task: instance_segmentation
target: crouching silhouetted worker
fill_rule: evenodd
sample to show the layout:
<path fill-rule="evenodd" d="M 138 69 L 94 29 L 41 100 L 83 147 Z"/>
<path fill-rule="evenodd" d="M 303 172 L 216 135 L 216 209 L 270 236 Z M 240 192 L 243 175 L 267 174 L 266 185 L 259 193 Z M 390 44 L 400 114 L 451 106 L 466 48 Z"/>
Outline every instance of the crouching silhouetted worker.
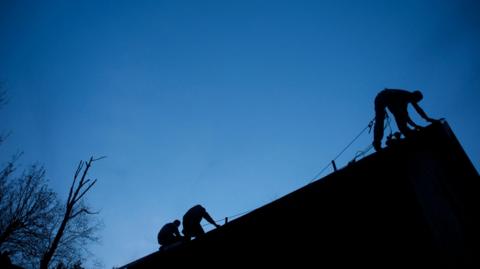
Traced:
<path fill-rule="evenodd" d="M 205 233 L 201 225 L 201 220 L 204 219 L 216 227 L 220 227 L 212 218 L 208 213 L 205 208 L 200 205 L 196 205 L 188 210 L 183 217 L 183 233 L 186 239 L 189 240 L 193 237 L 197 237 Z"/>
<path fill-rule="evenodd" d="M 165 224 L 161 229 L 158 234 L 157 238 L 158 242 L 161 246 L 160 250 L 161 249 L 165 249 L 164 248 L 172 245 L 178 242 L 181 242 L 183 238 L 180 234 L 178 229 L 180 225 L 180 221 L 178 220 L 174 220 L 173 222 Z"/>
<path fill-rule="evenodd" d="M 408 104 L 412 104 L 412 105 L 420 116 L 427 121 L 432 123 L 438 121 L 427 116 L 423 109 L 417 104 L 423 99 L 423 95 L 419 90 L 411 92 L 399 89 L 385 89 L 378 93 L 375 99 L 375 117 L 374 136 L 373 145 L 376 151 L 381 150 L 381 145 L 384 129 L 384 122 L 387 108 L 394 116 L 398 129 L 405 137 L 409 137 L 414 131 L 407 126 L 407 124 L 411 125 L 416 130 L 423 128 L 412 121 L 408 113 Z"/>

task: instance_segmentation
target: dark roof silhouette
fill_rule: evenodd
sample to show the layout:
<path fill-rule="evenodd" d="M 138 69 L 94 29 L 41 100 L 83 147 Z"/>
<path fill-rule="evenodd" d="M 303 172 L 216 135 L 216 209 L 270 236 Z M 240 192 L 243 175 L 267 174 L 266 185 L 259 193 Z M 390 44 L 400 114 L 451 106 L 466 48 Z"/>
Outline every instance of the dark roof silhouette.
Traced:
<path fill-rule="evenodd" d="M 479 175 L 446 122 L 431 124 L 415 136 L 351 164 L 329 175 L 209 232 L 202 237 L 164 251 L 158 251 L 130 263 L 121 268 L 164 268 L 173 264 L 184 266 L 197 262 L 209 267 L 269 265 L 269 267 L 290 265 L 301 266 L 333 265 L 339 267 L 350 265 L 388 268 L 394 266 L 418 266 L 459 268 L 479 265 L 480 189 Z"/>

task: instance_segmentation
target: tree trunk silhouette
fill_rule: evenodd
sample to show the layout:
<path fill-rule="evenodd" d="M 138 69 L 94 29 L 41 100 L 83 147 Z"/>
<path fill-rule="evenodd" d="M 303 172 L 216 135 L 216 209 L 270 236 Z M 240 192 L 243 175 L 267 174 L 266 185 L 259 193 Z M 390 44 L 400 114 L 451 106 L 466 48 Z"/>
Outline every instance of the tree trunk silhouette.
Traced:
<path fill-rule="evenodd" d="M 54 238 L 48 249 L 43 256 L 40 263 L 40 269 L 48 269 L 48 266 L 55 254 L 67 226 L 69 222 L 81 214 L 96 214 L 90 211 L 86 206 L 78 206 L 78 203 L 83 197 L 93 186 L 97 180 L 85 179 L 93 162 L 101 159 L 105 157 L 95 159 L 92 157 L 87 161 L 80 161 L 74 176 L 72 184 L 70 188 L 68 198 L 66 203 L 65 212 L 61 224 L 58 229 Z M 78 180 L 80 173 L 81 175 L 80 180 Z"/>

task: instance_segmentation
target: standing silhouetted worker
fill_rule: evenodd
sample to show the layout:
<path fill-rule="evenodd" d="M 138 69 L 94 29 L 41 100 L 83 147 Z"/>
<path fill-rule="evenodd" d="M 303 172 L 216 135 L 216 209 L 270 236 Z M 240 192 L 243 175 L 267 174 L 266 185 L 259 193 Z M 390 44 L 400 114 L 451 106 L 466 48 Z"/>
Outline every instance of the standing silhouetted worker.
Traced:
<path fill-rule="evenodd" d="M 423 99 L 422 93 L 419 90 L 411 92 L 399 89 L 387 89 L 387 88 L 378 93 L 375 99 L 375 117 L 374 136 L 373 145 L 376 151 L 381 150 L 381 144 L 383 136 L 384 126 L 384 122 L 386 114 L 386 107 L 393 114 L 398 128 L 402 134 L 406 137 L 410 136 L 413 130 L 408 127 L 407 124 L 411 125 L 416 131 L 422 127 L 414 123 L 411 119 L 408 113 L 408 104 L 412 104 L 412 105 L 420 116 L 429 122 L 435 122 L 436 120 L 429 118 L 423 110 L 417 103 Z"/>
<path fill-rule="evenodd" d="M 183 238 L 180 234 L 178 229 L 180 225 L 180 221 L 178 220 L 174 220 L 173 222 L 165 224 L 161 229 L 158 234 L 157 238 L 158 242 L 161 246 L 161 248 L 166 247 L 182 240 Z"/>
<path fill-rule="evenodd" d="M 200 205 L 196 205 L 188 210 L 183 217 L 183 233 L 186 239 L 189 240 L 193 237 L 197 237 L 205 233 L 201 225 L 201 220 L 204 219 L 216 227 L 220 227 L 212 218 L 208 213 L 205 208 Z"/>

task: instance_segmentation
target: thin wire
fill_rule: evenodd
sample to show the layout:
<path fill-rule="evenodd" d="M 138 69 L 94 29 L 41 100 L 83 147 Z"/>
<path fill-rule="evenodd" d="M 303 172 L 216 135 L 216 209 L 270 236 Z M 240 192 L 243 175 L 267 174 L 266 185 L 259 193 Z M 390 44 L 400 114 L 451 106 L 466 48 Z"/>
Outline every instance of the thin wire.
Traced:
<path fill-rule="evenodd" d="M 324 168 L 311 179 L 309 183 L 313 182 L 316 179 L 329 167 L 333 164 L 330 161 Z"/>
<path fill-rule="evenodd" d="M 234 215 L 228 216 L 226 218 L 222 218 L 220 219 L 214 220 L 216 224 L 217 223 L 223 221 L 225 221 L 225 219 L 228 218 L 228 220 L 232 219 L 238 216 L 244 215 L 254 210 L 248 210 Z M 211 223 L 207 223 L 201 226 L 204 227 L 209 225 L 213 225 Z"/>
<path fill-rule="evenodd" d="M 370 132 L 372 128 L 375 121 L 374 117 L 364 129 L 362 129 L 360 133 L 333 159 L 333 161 L 337 160 L 361 135 L 368 129 L 369 129 L 369 133 Z M 254 210 L 248 210 L 243 212 L 220 219 L 214 221 L 217 223 L 223 221 L 227 218 L 230 219 L 247 214 Z M 321 171 L 314 176 L 314 178 L 309 182 L 311 183 L 312 182 L 320 176 L 326 169 L 332 165 L 332 162 L 329 162 Z M 374 147 L 370 144 L 368 147 L 357 156 L 354 159 L 366 154 Z M 390 120 L 387 113 L 387 123 L 390 128 Z M 213 224 L 208 223 L 203 225 L 203 227 Z"/>
<path fill-rule="evenodd" d="M 354 158 L 349 163 L 349 164 L 356 161 L 356 159 L 367 154 L 373 147 L 373 146 L 374 145 L 370 144 L 363 150 L 357 151 Z"/>
<path fill-rule="evenodd" d="M 360 133 L 351 141 L 347 145 L 341 152 L 337 154 L 333 160 L 334 161 L 338 159 L 359 137 L 368 129 L 369 129 L 369 133 L 370 132 L 373 126 L 375 119 L 374 117 L 364 129 L 362 129 Z M 228 219 L 232 219 L 236 217 L 244 215 L 254 210 L 248 210 L 243 212 L 229 216 L 220 219 L 214 220 L 216 224 L 217 223 L 223 221 L 228 218 Z M 367 154 L 373 147 L 374 146 L 370 145 L 363 151 L 358 151 L 355 157 L 354 160 L 360 156 Z M 317 173 L 309 183 L 313 182 L 316 179 L 329 167 L 333 164 L 330 162 L 318 173 Z M 387 123 L 389 128 L 391 129 L 390 126 L 390 120 L 387 114 Z M 204 227 L 209 225 L 213 225 L 211 223 L 207 223 L 201 226 Z M 359 156 L 357 154 L 360 152 Z"/>
<path fill-rule="evenodd" d="M 246 211 L 245 211 L 241 213 L 236 214 L 228 217 L 230 220 L 230 218 L 234 218 L 238 216 L 244 215 L 254 210 L 248 210 Z"/>
<path fill-rule="evenodd" d="M 371 129 L 373 125 L 373 123 L 375 119 L 374 119 L 369 122 L 369 123 L 351 142 L 347 144 L 347 146 L 338 154 L 336 156 L 333 160 L 334 161 L 338 159 L 356 140 L 368 129 Z M 309 183 L 313 182 L 315 180 L 331 165 L 332 165 L 332 162 L 329 162 L 324 168 L 311 179 Z"/>

